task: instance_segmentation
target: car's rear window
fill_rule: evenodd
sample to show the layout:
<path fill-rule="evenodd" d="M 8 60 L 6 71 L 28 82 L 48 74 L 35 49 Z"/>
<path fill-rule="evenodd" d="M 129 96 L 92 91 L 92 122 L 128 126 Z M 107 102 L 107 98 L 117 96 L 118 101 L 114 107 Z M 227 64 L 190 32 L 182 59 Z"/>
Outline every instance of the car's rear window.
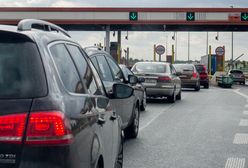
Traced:
<path fill-rule="evenodd" d="M 190 64 L 174 64 L 173 66 L 175 67 L 176 71 L 182 72 L 183 71 L 194 71 L 194 66 Z"/>
<path fill-rule="evenodd" d="M 166 65 L 165 64 L 149 63 L 139 63 L 137 64 L 136 65 L 133 70 L 135 72 L 151 73 L 166 73 L 167 71 Z"/>
<path fill-rule="evenodd" d="M 243 74 L 243 72 L 239 70 L 231 70 L 230 73 L 241 74 Z"/>
<path fill-rule="evenodd" d="M 197 72 L 201 73 L 199 72 L 205 72 L 206 70 L 204 66 L 205 65 L 195 65 Z"/>
<path fill-rule="evenodd" d="M 47 87 L 46 82 L 44 71 L 39 53 L 37 48 L 35 44 L 26 38 L 23 37 L 23 35 L 18 35 L 10 33 L 6 33 L 0 32 L 0 98 L 8 98 L 12 99 L 21 98 L 27 98 L 40 97 L 46 95 L 47 91 Z"/>

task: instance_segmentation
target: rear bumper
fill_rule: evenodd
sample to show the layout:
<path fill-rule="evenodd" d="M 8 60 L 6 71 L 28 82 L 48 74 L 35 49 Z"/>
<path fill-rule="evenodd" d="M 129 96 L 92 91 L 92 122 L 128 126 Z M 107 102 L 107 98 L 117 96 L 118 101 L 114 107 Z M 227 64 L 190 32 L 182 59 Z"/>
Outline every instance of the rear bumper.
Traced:
<path fill-rule="evenodd" d="M 233 78 L 233 82 L 245 82 L 245 78 Z"/>
<path fill-rule="evenodd" d="M 147 96 L 159 97 L 164 96 L 169 96 L 173 95 L 174 89 L 174 87 L 166 87 L 168 88 L 164 87 L 160 87 L 162 88 L 146 88 L 146 92 Z"/>
<path fill-rule="evenodd" d="M 201 79 L 200 81 L 200 85 L 210 84 L 209 83 L 209 79 Z"/>
<path fill-rule="evenodd" d="M 197 87 L 198 83 L 198 80 L 183 80 L 185 79 L 181 80 L 181 84 L 182 88 L 193 88 Z"/>

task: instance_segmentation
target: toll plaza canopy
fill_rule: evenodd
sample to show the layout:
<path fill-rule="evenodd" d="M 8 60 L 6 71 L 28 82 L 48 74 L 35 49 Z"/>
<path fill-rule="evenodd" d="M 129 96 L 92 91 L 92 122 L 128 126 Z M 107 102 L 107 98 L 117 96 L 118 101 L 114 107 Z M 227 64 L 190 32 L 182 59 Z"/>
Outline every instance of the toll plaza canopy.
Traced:
<path fill-rule="evenodd" d="M 248 8 L 5 8 L 4 8 L 0 8 L 0 24 L 8 24 L 15 25 L 22 19 L 42 19 L 59 25 L 67 30 L 74 31 L 72 30 L 101 31 L 106 31 L 106 26 L 110 26 L 110 30 L 133 31 L 248 31 Z"/>

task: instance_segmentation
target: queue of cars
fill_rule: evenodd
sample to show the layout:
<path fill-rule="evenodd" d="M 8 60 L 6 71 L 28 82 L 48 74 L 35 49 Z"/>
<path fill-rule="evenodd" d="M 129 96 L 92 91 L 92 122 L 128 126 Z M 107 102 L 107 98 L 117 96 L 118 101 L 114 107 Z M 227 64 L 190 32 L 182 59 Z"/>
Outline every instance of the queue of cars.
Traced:
<path fill-rule="evenodd" d="M 26 19 L 19 22 L 18 26 L 0 26 L 0 136 L 0 168 L 77 168 L 81 167 L 98 168 L 121 168 L 123 164 L 123 138 L 137 138 L 139 130 L 140 111 L 145 111 L 147 98 L 167 97 L 168 102 L 173 103 L 177 100 L 181 100 L 182 88 L 193 88 L 199 92 L 201 84 L 206 88 L 210 87 L 205 65 L 181 64 L 174 64 L 159 62 L 139 62 L 134 65 L 131 70 L 124 65 L 118 65 L 111 55 L 98 47 L 88 47 L 83 49 L 78 43 L 74 41 L 66 31 L 56 25 L 40 20 Z M 232 74 L 237 74 L 233 70 Z"/>
<path fill-rule="evenodd" d="M 95 68 L 84 51 L 77 42 L 73 40 L 66 31 L 55 25 L 41 20 L 21 20 L 17 26 L 0 26 L 0 136 L 0 168 L 77 168 L 81 167 L 94 168 L 122 168 L 123 158 L 122 118 L 118 115 L 113 103 L 115 101 L 123 100 L 136 99 L 133 95 L 134 88 L 120 82 L 113 82 L 108 85 L 108 91 L 104 86 Z M 128 136 L 134 136 L 135 131 L 130 128 Z M 135 82 L 136 77 L 130 77 L 130 82 Z M 40 28 L 43 30 L 36 30 Z"/>

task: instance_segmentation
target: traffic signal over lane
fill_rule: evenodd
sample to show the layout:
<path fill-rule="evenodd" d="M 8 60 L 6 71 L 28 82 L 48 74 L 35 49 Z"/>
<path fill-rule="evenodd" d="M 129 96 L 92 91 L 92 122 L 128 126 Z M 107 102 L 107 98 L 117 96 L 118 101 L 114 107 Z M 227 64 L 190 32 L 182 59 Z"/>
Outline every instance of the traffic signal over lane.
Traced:
<path fill-rule="evenodd" d="M 241 15 L 241 21 L 248 21 L 248 12 L 242 12 Z"/>
<path fill-rule="evenodd" d="M 186 20 L 189 21 L 195 21 L 195 13 L 193 12 L 187 12 L 186 15 Z"/>
<path fill-rule="evenodd" d="M 129 20 L 132 21 L 137 21 L 138 19 L 138 13 L 136 12 L 129 12 Z"/>

